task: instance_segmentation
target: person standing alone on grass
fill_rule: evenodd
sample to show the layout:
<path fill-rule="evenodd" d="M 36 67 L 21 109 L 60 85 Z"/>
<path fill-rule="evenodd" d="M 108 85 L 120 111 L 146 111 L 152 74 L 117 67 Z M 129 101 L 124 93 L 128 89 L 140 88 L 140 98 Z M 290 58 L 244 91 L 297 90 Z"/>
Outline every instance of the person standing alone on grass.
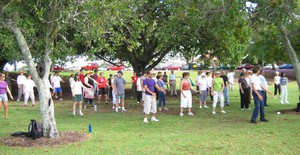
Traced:
<path fill-rule="evenodd" d="M 215 111 L 218 100 L 219 97 L 220 100 L 220 105 L 221 111 L 219 112 L 224 113 L 226 113 L 223 108 L 224 108 L 224 98 L 223 94 L 224 84 L 224 80 L 220 77 L 220 73 L 221 72 L 217 71 L 215 72 L 215 76 L 212 82 L 212 85 L 211 94 L 213 94 L 213 109 L 212 114 L 216 114 L 216 112 Z"/>
<path fill-rule="evenodd" d="M 24 71 L 22 70 L 20 70 L 20 76 L 19 74 L 17 78 L 18 92 L 18 96 L 17 101 L 19 102 L 21 99 L 23 92 L 23 88 L 25 83 L 24 83 L 26 80 L 27 79 L 25 75 L 24 76 Z"/>
<path fill-rule="evenodd" d="M 120 69 L 117 73 L 117 77 L 114 80 L 114 88 L 115 86 L 114 90 L 116 95 L 116 105 L 115 112 L 119 112 L 118 111 L 119 102 L 121 102 L 122 110 L 122 112 L 126 112 L 124 100 L 125 96 L 125 86 L 126 82 L 124 78 L 122 77 L 123 75 L 123 73 Z"/>
<path fill-rule="evenodd" d="M 161 75 L 159 75 L 157 76 L 158 82 L 157 81 L 158 86 L 162 89 L 160 90 L 164 90 L 164 92 L 163 92 L 159 90 L 158 89 L 159 103 L 159 111 L 162 111 L 162 108 L 161 107 L 163 103 L 164 109 L 165 110 L 167 111 L 168 109 L 166 106 L 166 99 L 165 88 L 165 84 L 163 80 L 163 76 Z"/>
<path fill-rule="evenodd" d="M 27 76 L 27 80 L 25 81 L 24 88 L 24 106 L 27 106 L 27 102 L 29 98 L 29 96 L 32 102 L 32 106 L 35 106 L 35 100 L 34 89 L 32 88 L 36 87 L 36 86 L 33 80 L 32 81 L 32 77 L 29 73 Z"/>
<path fill-rule="evenodd" d="M 253 98 L 255 107 L 251 118 L 251 123 L 257 123 L 256 119 L 258 115 L 259 111 L 260 113 L 260 121 L 264 122 L 268 122 L 268 121 L 265 117 L 265 112 L 264 107 L 262 90 L 264 90 L 271 94 L 271 92 L 266 89 L 261 82 L 258 76 L 260 72 L 260 68 L 259 67 L 255 67 L 253 70 L 253 74 L 251 77 L 252 91 Z"/>
<path fill-rule="evenodd" d="M 169 77 L 170 90 L 170 94 L 173 95 L 177 96 L 176 81 L 176 77 L 173 70 L 171 70 L 171 73 Z"/>
<path fill-rule="evenodd" d="M 1 73 L 0 74 L 0 110 L 2 106 L 3 103 L 4 107 L 4 112 L 6 120 L 8 117 L 8 99 L 7 95 L 8 93 L 12 100 L 14 99 L 9 88 L 8 87 L 8 86 L 5 80 L 5 75 Z"/>
<path fill-rule="evenodd" d="M 245 78 L 246 77 L 245 73 L 241 73 L 240 76 L 239 80 L 238 81 L 239 85 L 240 99 L 241 110 L 245 110 L 243 109 L 245 108 L 249 110 L 251 110 L 251 108 L 249 108 L 249 100 L 250 102 L 249 97 L 250 99 L 249 93 L 249 89 L 250 89 L 247 82 Z"/>
<path fill-rule="evenodd" d="M 54 86 L 55 91 L 56 92 L 52 94 L 52 97 L 55 93 L 55 98 L 58 98 L 58 92 L 59 94 L 59 100 L 63 100 L 62 95 L 62 89 L 60 83 L 61 82 L 65 83 L 64 82 L 61 77 L 60 77 L 58 72 L 56 70 L 54 77 L 53 75 L 52 82 Z"/>
<path fill-rule="evenodd" d="M 276 100 L 277 92 L 278 90 L 279 97 L 281 93 L 280 86 L 280 78 L 278 70 L 277 72 L 276 70 L 275 75 L 273 80 L 274 84 L 274 97 Z"/>
<path fill-rule="evenodd" d="M 102 95 L 104 96 L 105 100 L 105 104 L 108 104 L 108 99 L 107 92 L 108 94 L 107 87 L 109 87 L 109 84 L 108 84 L 103 72 L 101 72 L 100 75 L 97 80 L 98 84 L 97 89 L 98 87 L 98 102 L 96 103 L 100 104 Z"/>
<path fill-rule="evenodd" d="M 191 84 L 191 80 L 189 78 L 189 74 L 188 72 L 184 72 L 182 75 L 183 78 L 180 84 L 181 95 L 180 112 L 180 116 L 184 116 L 183 111 L 184 108 L 188 108 L 188 115 L 192 116 L 194 115 L 191 110 L 192 108 L 192 94 L 191 90 L 195 90 L 193 91 L 198 92 L 197 90 L 193 88 Z"/>
<path fill-rule="evenodd" d="M 71 85 L 71 89 L 73 100 L 73 114 L 75 117 L 76 113 L 76 105 L 79 104 L 79 112 L 78 114 L 82 116 L 83 115 L 82 110 L 82 88 L 87 89 L 81 82 L 79 76 L 80 75 L 76 73 L 75 75 L 75 79 L 76 80 L 72 81 Z"/>
<path fill-rule="evenodd" d="M 166 93 L 164 89 L 161 89 L 153 79 L 153 78 L 155 75 L 156 74 L 152 71 L 148 71 L 147 74 L 147 78 L 143 81 L 143 85 L 145 90 L 145 94 L 144 109 L 144 118 L 143 122 L 146 123 L 148 123 L 148 118 L 147 118 L 151 111 L 152 114 L 151 121 L 156 122 L 160 121 L 156 118 L 157 109 L 156 104 L 156 97 L 155 88 L 156 88 L 160 91 L 165 94 Z"/>
<path fill-rule="evenodd" d="M 281 74 L 280 82 L 281 90 L 281 104 L 285 104 L 283 103 L 289 104 L 288 99 L 288 93 L 287 89 L 288 79 L 283 71 Z"/>

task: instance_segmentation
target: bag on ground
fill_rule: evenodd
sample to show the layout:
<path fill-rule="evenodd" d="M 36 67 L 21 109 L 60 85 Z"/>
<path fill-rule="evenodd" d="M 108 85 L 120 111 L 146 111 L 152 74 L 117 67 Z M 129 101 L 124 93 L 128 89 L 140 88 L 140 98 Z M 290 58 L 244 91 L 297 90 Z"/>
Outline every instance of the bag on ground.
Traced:
<path fill-rule="evenodd" d="M 33 139 L 41 138 L 43 135 L 43 131 L 42 124 L 37 122 L 37 121 L 33 119 L 28 126 L 28 132 L 27 137 L 31 137 Z"/>

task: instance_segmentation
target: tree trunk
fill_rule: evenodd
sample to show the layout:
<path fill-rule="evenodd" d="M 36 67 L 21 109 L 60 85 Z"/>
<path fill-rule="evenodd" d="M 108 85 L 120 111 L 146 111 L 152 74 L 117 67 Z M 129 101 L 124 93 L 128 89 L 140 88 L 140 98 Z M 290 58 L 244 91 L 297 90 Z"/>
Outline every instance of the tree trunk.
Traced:
<path fill-rule="evenodd" d="M 16 25 L 11 25 L 10 28 L 14 34 L 16 38 L 26 63 L 29 68 L 30 73 L 36 85 L 38 91 L 39 97 L 40 107 L 40 111 L 42 116 L 43 130 L 44 136 L 48 136 L 51 138 L 55 138 L 59 137 L 58 131 L 57 130 L 56 123 L 54 115 L 54 105 L 52 100 L 50 91 L 49 87 L 49 83 L 48 79 L 51 62 L 49 58 L 49 54 L 51 49 L 46 47 L 45 55 L 44 59 L 45 63 L 45 73 L 43 77 L 39 76 L 30 51 L 27 43 L 19 27 L 15 26 Z"/>
<path fill-rule="evenodd" d="M 288 36 L 287 32 L 284 26 L 283 25 L 279 25 L 278 27 L 277 25 L 278 30 L 280 31 L 283 42 L 284 45 L 291 61 L 293 65 L 296 76 L 297 83 L 298 85 L 298 92 L 300 92 L 300 65 L 298 57 L 295 51 L 290 42 L 290 40 Z"/>

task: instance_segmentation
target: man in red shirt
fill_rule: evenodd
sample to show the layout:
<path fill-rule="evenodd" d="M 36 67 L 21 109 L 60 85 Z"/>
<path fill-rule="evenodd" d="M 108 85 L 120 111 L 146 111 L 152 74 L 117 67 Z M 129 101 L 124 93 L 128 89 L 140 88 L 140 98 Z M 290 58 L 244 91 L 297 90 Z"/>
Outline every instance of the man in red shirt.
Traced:
<path fill-rule="evenodd" d="M 132 78 L 131 76 L 132 88 L 132 97 L 130 98 L 133 98 L 137 93 L 137 85 L 136 85 L 138 77 L 134 71 Z"/>
<path fill-rule="evenodd" d="M 109 87 L 109 83 L 108 85 L 106 78 L 105 79 L 104 75 L 102 71 L 99 75 L 100 75 L 97 80 L 98 84 L 98 104 L 100 104 L 101 98 L 103 94 L 105 98 L 105 103 L 108 104 L 108 99 L 107 92 L 108 94 L 107 87 Z"/>

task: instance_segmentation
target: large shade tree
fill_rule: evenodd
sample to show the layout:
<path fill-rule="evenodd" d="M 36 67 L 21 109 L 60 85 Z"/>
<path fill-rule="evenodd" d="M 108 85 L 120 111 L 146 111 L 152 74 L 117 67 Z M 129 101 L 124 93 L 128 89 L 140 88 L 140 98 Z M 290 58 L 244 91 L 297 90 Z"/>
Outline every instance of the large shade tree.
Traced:
<path fill-rule="evenodd" d="M 0 4 L 0 22 L 1 36 L 5 35 L 14 40 L 15 45 L 22 54 L 22 56 L 29 68 L 30 73 L 37 87 L 40 104 L 40 111 L 42 118 L 44 136 L 47 135 L 51 138 L 55 138 L 59 136 L 54 115 L 54 104 L 50 94 L 48 78 L 52 61 L 51 60 L 52 57 L 61 58 L 71 54 L 74 50 L 70 48 L 68 39 L 74 35 L 69 33 L 76 24 L 84 21 L 80 19 L 84 19 L 86 14 L 82 7 L 86 1 L 76 0 L 72 1 L 66 0 L 16 0 L 3 0 Z M 11 47 L 8 42 L 2 42 L 4 47 Z"/>
<path fill-rule="evenodd" d="M 250 20 L 253 24 L 266 25 L 271 28 L 275 27 L 277 32 L 280 37 L 280 42 L 282 46 L 285 50 L 279 53 L 275 53 L 278 55 L 288 55 L 288 56 L 294 67 L 295 72 L 298 85 L 298 89 L 300 92 L 300 68 L 299 55 L 300 45 L 299 41 L 300 23 L 300 12 L 299 5 L 300 5 L 298 0 L 252 0 L 248 1 L 258 5 L 254 8 L 248 8 L 251 12 Z M 274 46 L 281 46 L 275 43 L 278 43 L 278 41 L 273 41 L 273 40 L 274 38 L 269 37 L 264 39 L 272 40 L 274 44 Z M 261 51 L 264 52 L 266 51 Z"/>

